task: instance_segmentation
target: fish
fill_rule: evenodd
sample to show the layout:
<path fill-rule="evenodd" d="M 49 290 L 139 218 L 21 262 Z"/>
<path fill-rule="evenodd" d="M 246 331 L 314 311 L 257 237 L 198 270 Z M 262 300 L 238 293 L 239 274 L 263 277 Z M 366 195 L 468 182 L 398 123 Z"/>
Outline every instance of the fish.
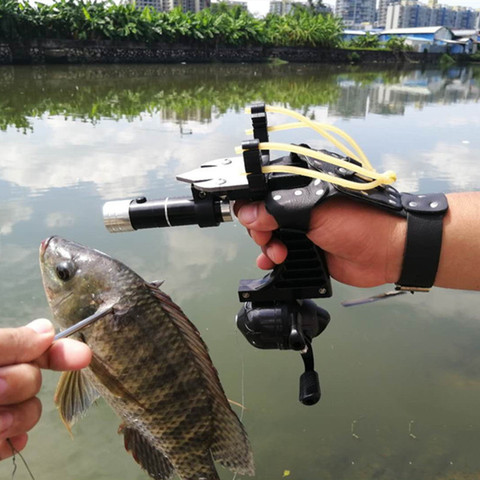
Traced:
<path fill-rule="evenodd" d="M 176 474 L 183 480 L 219 480 L 214 461 L 240 475 L 254 475 L 253 453 L 244 426 L 230 406 L 206 346 L 197 329 L 168 295 L 161 290 L 159 282 L 149 283 L 124 264 L 102 252 L 53 235 L 40 243 L 39 256 L 43 284 L 54 322 L 61 328 L 67 328 L 99 312 L 97 320 L 75 334 L 76 338 L 86 343 L 94 353 L 89 368 L 61 374 L 55 397 L 61 418 L 69 430 L 99 397 L 103 397 L 121 419 L 119 433 L 123 434 L 125 447 L 152 479 L 167 480 Z"/>

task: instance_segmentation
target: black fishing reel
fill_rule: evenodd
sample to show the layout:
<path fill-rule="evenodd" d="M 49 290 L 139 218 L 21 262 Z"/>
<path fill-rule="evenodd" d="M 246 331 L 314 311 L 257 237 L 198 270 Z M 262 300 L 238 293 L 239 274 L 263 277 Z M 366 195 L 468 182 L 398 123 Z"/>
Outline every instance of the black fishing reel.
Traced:
<path fill-rule="evenodd" d="M 314 358 L 311 344 L 313 339 L 321 333 L 327 326 L 330 320 L 330 315 L 311 300 L 283 302 L 248 302 L 244 303 L 236 318 L 236 325 L 250 344 L 257 348 L 266 349 L 294 350 L 300 352 L 305 365 L 305 371 L 300 378 L 299 401 L 306 405 L 313 405 L 320 399 L 321 393 L 318 374 L 314 369 Z"/>

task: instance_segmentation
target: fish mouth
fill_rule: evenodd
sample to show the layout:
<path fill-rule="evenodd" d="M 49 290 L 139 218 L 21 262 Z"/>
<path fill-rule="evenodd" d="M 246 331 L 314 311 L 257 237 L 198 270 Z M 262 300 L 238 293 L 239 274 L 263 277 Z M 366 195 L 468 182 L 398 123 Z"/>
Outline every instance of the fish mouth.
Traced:
<path fill-rule="evenodd" d="M 40 256 L 44 257 L 43 256 L 48 247 L 50 241 L 54 238 L 56 238 L 53 236 L 51 236 L 41 242 L 39 250 L 40 252 Z"/>

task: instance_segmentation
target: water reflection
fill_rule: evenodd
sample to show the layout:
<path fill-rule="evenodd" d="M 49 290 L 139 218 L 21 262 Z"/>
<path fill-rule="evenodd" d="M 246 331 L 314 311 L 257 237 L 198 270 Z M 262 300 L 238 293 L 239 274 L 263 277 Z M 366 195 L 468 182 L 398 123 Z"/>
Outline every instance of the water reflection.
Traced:
<path fill-rule="evenodd" d="M 395 79 L 385 78 L 380 75 L 366 82 L 359 78 L 354 80 L 348 75 L 339 76 L 338 84 L 341 88 L 340 99 L 333 105 L 329 105 L 331 114 L 349 117 L 363 117 L 370 113 L 385 115 L 404 115 L 406 106 L 412 105 L 421 110 L 425 105 L 437 103 L 446 104 L 461 102 L 477 102 L 480 97 L 480 91 L 479 84 L 472 69 L 464 68 L 455 68 L 444 72 L 432 70 L 424 72 L 418 70 L 402 74 Z"/>
<path fill-rule="evenodd" d="M 0 301 L 2 308 L 1 325 L 20 325 L 37 316 L 49 316 L 37 264 L 38 243 L 53 233 L 105 250 L 132 267 L 148 280 L 165 280 L 164 287 L 194 321 L 210 349 L 229 398 L 239 401 L 245 393 L 245 424 L 254 445 L 258 478 L 281 479 L 289 470 L 291 479 L 384 480 L 478 478 L 480 470 L 477 448 L 480 434 L 476 413 L 480 396 L 478 294 L 437 290 L 426 296 L 407 296 L 352 309 L 341 309 L 340 301 L 381 292 L 382 288 L 364 291 L 334 284 L 334 297 L 321 303 L 332 315 L 332 322 L 314 345 L 324 396 L 317 408 L 305 408 L 297 402 L 297 383 L 302 361 L 292 352 L 268 352 L 252 349 L 236 332 L 233 319 L 238 309 L 236 291 L 239 278 L 259 278 L 254 262 L 257 251 L 245 231 L 235 224 L 202 230 L 192 227 L 117 235 L 108 234 L 102 225 L 101 206 L 105 200 L 146 194 L 149 198 L 190 194 L 187 186 L 174 181 L 175 173 L 191 169 L 208 160 L 231 155 L 250 125 L 242 107 L 256 100 L 285 104 L 320 121 L 335 124 L 356 139 L 378 170 L 396 170 L 399 190 L 419 191 L 479 189 L 480 177 L 477 160 L 480 149 L 477 71 L 461 68 L 450 72 L 344 69 L 313 65 L 172 66 L 0 67 Z M 45 411 L 43 422 L 33 430 L 26 456 L 37 478 L 53 480 L 143 479 L 147 478 L 124 452 L 114 416 L 102 403 L 74 428 L 75 442 L 68 441 L 51 400 L 58 374 L 47 372 L 41 396 Z M 332 148 L 324 140 L 306 129 L 271 135 L 276 140 Z M 0 462 L 0 478 L 11 477 L 11 463 Z M 272 124 L 285 121 L 272 116 Z"/>
<path fill-rule="evenodd" d="M 185 133 L 182 124 L 186 121 L 208 122 L 230 109 L 239 110 L 247 103 L 260 99 L 266 102 L 288 103 L 292 107 L 308 112 L 308 106 L 327 105 L 332 116 L 362 117 L 368 112 L 383 114 L 403 114 L 405 106 L 413 103 L 418 107 L 431 103 L 449 103 L 478 101 L 479 85 L 472 68 L 453 68 L 447 71 L 431 70 L 395 71 L 351 69 L 341 75 L 337 68 L 322 65 L 244 66 L 207 65 L 147 66 L 109 66 L 37 67 L 0 67 L 0 130 L 12 126 L 26 131 L 34 127 L 30 119 L 47 115 L 67 116 L 84 121 L 98 122 L 101 118 L 134 120 L 157 114 L 163 119 L 177 124 L 180 132 Z M 190 81 L 194 74 L 196 82 Z"/>

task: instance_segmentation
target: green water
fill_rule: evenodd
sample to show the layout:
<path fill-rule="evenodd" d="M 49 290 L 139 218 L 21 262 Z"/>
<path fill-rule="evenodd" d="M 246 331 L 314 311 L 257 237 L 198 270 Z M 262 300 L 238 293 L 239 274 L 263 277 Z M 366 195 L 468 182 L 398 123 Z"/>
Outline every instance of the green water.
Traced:
<path fill-rule="evenodd" d="M 266 66 L 262 65 L 174 65 L 170 66 L 0 67 L 0 326 L 21 325 L 39 316 L 49 316 L 38 269 L 37 250 L 41 240 L 55 233 L 102 250 L 127 263 L 147 280 L 165 280 L 163 288 L 179 303 L 198 328 L 209 347 L 229 399 L 245 403 L 244 422 L 253 445 L 258 479 L 327 480 L 475 479 L 479 477 L 480 322 L 478 293 L 436 289 L 427 295 L 406 296 L 349 309 L 340 306 L 342 300 L 366 296 L 386 290 L 349 288 L 334 282 L 334 297 L 319 303 L 330 312 L 332 320 L 326 331 L 313 343 L 324 395 L 317 406 L 304 407 L 296 400 L 302 362 L 295 352 L 259 351 L 250 346 L 236 329 L 233 319 L 239 308 L 236 291 L 239 279 L 261 277 L 253 262 L 258 250 L 238 223 L 207 229 L 188 227 L 112 235 L 104 229 L 101 212 L 104 201 L 145 195 L 150 198 L 189 195 L 189 187 L 175 181 L 175 175 L 209 160 L 233 155 L 250 125 L 243 108 L 257 99 L 289 107 L 319 121 L 340 127 L 356 139 L 378 171 L 396 170 L 399 190 L 415 192 L 476 190 L 479 186 L 480 116 L 479 70 L 421 71 L 366 70 L 307 65 Z M 45 372 L 41 398 L 45 412 L 24 453 L 37 480 L 138 480 L 148 478 L 123 449 L 123 440 L 116 434 L 119 420 L 102 402 L 75 427 L 73 440 L 60 422 L 52 398 L 59 373 Z M 274 140 L 331 148 L 327 142 L 311 131 L 299 129 L 272 135 Z M 12 462 L 0 463 L 0 478 L 11 478 Z M 28 479 L 27 472 L 20 465 L 15 480 Z M 282 123 L 287 119 L 271 116 L 271 123 Z M 234 476 L 220 469 L 223 480 Z"/>

